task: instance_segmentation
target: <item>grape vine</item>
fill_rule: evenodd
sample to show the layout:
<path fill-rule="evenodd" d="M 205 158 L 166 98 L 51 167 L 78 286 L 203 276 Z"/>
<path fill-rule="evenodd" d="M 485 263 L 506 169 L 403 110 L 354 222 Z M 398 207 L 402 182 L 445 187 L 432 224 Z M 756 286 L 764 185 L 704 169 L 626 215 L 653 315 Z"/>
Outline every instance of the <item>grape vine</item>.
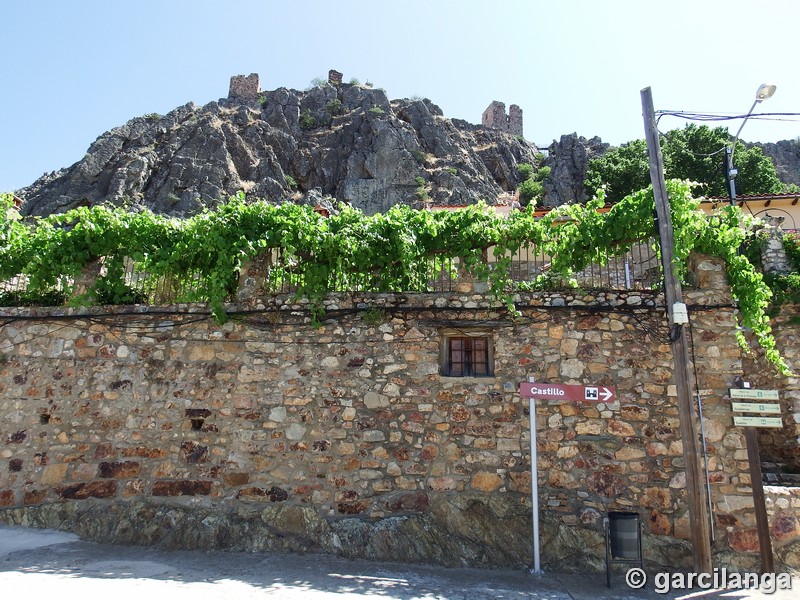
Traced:
<path fill-rule="evenodd" d="M 12 196 L 0 196 L 0 282 L 22 275 L 28 278 L 27 294 L 52 295 L 53 289 L 68 289 L 86 266 L 102 258 L 106 271 L 86 297 L 77 299 L 77 303 L 130 302 L 133 297 L 122 276 L 125 261 L 133 261 L 149 274 L 192 278 L 200 284 L 195 300 L 208 302 L 218 319 L 225 320 L 224 301 L 235 289 L 241 265 L 272 249 L 280 250 L 285 264 L 291 264 L 298 295 L 308 298 L 318 317 L 325 297 L 335 288 L 334 282 L 355 281 L 373 292 L 424 291 L 429 258 L 456 259 L 473 277 L 487 281 L 492 296 L 503 301 L 515 315 L 511 274 L 512 256 L 526 245 L 534 245 L 552 259 L 548 277 L 568 280 L 590 264 L 624 252 L 635 243 L 655 235 L 653 190 L 642 190 L 626 197 L 605 214 L 598 211 L 605 199 L 601 190 L 596 198 L 586 204 L 560 206 L 541 218 L 535 218 L 533 210 L 513 211 L 507 219 L 480 204 L 453 211 L 416 210 L 404 205 L 395 205 L 385 213 L 368 216 L 349 206 L 326 218 L 307 206 L 251 201 L 239 194 L 211 209 L 185 219 L 166 217 L 146 210 L 136 213 L 104 206 L 84 207 L 24 222 L 12 207 Z M 684 277 L 686 259 L 692 251 L 723 257 L 743 324 L 751 329 L 770 360 L 785 374 L 789 370 L 776 348 L 766 311 L 772 295 L 761 274 L 739 249 L 751 229 L 750 220 L 736 207 L 727 207 L 711 217 L 699 211 L 690 183 L 672 179 L 668 184 L 675 237 L 675 267 Z M 491 250 L 496 258 L 490 269 L 483 255 Z M 528 285 L 532 288 L 547 285 L 547 276 Z"/>

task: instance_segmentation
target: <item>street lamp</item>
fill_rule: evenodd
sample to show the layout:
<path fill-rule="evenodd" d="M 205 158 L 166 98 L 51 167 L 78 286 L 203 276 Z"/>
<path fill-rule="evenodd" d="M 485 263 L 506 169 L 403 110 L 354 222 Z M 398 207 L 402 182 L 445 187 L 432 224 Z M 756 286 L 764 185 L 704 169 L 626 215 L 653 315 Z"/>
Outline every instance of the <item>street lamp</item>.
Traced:
<path fill-rule="evenodd" d="M 757 91 L 754 102 L 745 116 L 737 132 L 731 145 L 726 148 L 726 159 L 725 170 L 729 196 L 731 206 L 735 205 L 736 192 L 735 183 L 735 178 L 739 171 L 733 167 L 733 159 L 735 148 L 742 130 L 744 126 L 757 104 L 771 97 L 776 92 L 776 86 L 771 84 L 761 84 Z"/>

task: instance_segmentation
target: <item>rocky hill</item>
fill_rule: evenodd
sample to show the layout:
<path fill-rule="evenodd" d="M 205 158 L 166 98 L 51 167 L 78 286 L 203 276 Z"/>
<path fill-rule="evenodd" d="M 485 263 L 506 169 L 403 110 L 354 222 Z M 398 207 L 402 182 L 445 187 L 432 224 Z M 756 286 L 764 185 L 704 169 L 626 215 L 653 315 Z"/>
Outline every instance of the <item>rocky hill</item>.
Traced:
<path fill-rule="evenodd" d="M 83 159 L 70 167 L 44 176 L 16 194 L 24 200 L 22 213 L 40 215 L 103 202 L 148 207 L 156 212 L 179 215 L 189 214 L 241 190 L 252 196 L 278 201 L 289 198 L 299 202 L 325 194 L 350 203 L 369 214 L 386 210 L 395 203 L 470 204 L 482 199 L 491 204 L 504 201 L 520 182 L 516 167 L 521 162 L 534 163 L 537 147 L 500 128 L 486 127 L 444 117 L 441 110 L 428 99 L 389 100 L 384 90 L 334 81 L 301 91 L 282 88 L 272 91 L 259 91 L 257 75 L 232 77 L 229 96 L 201 107 L 190 102 L 165 115 L 147 114 L 99 136 Z"/>
<path fill-rule="evenodd" d="M 549 206 L 586 201 L 593 190 L 586 190 L 584 184 L 590 159 L 599 157 L 613 147 L 603 142 L 599 137 L 587 138 L 573 133 L 564 135 L 549 146 L 543 165 L 551 167 L 551 175 L 543 181 L 544 195 L 543 205 Z M 800 185 L 800 140 L 786 140 L 775 143 L 748 143 L 747 146 L 759 146 L 765 155 L 769 157 L 775 166 L 778 177 L 783 183 Z"/>
<path fill-rule="evenodd" d="M 559 141 L 554 141 L 548 149 L 547 156 L 543 164 L 551 168 L 550 176 L 543 181 L 544 197 L 544 205 L 551 206 L 584 202 L 592 191 L 587 191 L 584 186 L 589 160 L 603 155 L 611 146 L 597 137 L 588 139 L 573 133 L 566 135 L 562 135 Z"/>
<path fill-rule="evenodd" d="M 757 144 L 761 147 L 764 154 L 770 157 L 775 165 L 778 176 L 784 183 L 791 184 L 800 185 L 800 139 L 793 140 L 785 140 L 774 143 Z"/>

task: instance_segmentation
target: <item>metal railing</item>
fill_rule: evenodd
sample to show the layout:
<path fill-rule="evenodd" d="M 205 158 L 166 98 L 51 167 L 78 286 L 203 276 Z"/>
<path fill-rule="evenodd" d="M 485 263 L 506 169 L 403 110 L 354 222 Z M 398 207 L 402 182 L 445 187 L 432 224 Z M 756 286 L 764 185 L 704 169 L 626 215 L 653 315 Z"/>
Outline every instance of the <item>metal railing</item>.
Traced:
<path fill-rule="evenodd" d="M 524 246 L 511 257 L 510 276 L 510 291 L 530 289 L 558 289 L 577 287 L 585 289 L 630 290 L 652 289 L 661 283 L 661 272 L 657 246 L 653 239 L 632 244 L 625 252 L 598 254 L 597 259 L 567 280 L 552 271 L 553 260 L 533 244 Z M 326 275 L 328 289 L 334 292 L 458 292 L 462 283 L 475 283 L 476 279 L 469 274 L 461 260 L 440 255 L 431 255 L 402 270 L 402 277 L 397 277 L 400 266 L 389 265 L 373 272 L 353 272 L 332 268 Z M 160 305 L 204 301 L 209 284 L 200 272 L 185 274 L 153 274 L 128 259 L 125 264 L 124 281 L 127 291 L 121 303 Z M 306 275 L 302 263 L 278 249 L 271 249 L 261 259 L 261 271 L 252 275 L 257 293 L 262 295 L 294 293 L 302 289 Z M 0 283 L 0 299 L 5 306 L 14 305 L 14 299 L 22 300 L 26 294 L 28 279 L 22 275 Z M 234 301 L 249 273 L 231 276 L 228 300 Z M 499 260 L 490 248 L 484 254 L 484 260 L 491 271 Z M 69 289 L 71 282 L 65 280 L 60 289 Z M 100 278 L 107 274 L 101 268 Z"/>

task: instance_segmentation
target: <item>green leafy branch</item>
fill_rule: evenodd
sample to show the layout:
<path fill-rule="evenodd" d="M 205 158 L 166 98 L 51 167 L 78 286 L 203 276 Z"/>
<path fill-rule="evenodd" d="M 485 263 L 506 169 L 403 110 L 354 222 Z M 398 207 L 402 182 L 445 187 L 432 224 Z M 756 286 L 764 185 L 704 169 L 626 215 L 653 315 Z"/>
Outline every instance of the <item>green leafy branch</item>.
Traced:
<path fill-rule="evenodd" d="M 359 289 L 372 292 L 427 291 L 431 260 L 454 276 L 454 264 L 478 280 L 487 281 L 491 296 L 505 303 L 512 314 L 518 314 L 514 304 L 513 255 L 530 246 L 550 257 L 549 272 L 527 285 L 528 289 L 544 288 L 556 281 L 569 281 L 591 263 L 603 263 L 655 235 L 653 194 L 650 188 L 629 195 L 603 214 L 604 190 L 586 205 L 562 205 L 539 219 L 531 209 L 513 211 L 506 219 L 482 203 L 454 211 L 417 210 L 398 204 L 383 214 L 368 216 L 346 205 L 327 219 L 306 206 L 249 201 L 240 193 L 212 209 L 183 220 L 143 211 L 137 213 L 101 206 L 79 209 L 26 222 L 15 212 L 11 196 L 0 197 L 0 282 L 22 275 L 28 278 L 28 294 L 66 290 L 88 265 L 101 261 L 106 270 L 84 302 L 123 301 L 135 296 L 123 280 L 126 260 L 153 276 L 171 276 L 198 284 L 188 300 L 208 302 L 218 319 L 225 320 L 224 302 L 236 291 L 238 275 L 245 263 L 269 252 L 279 252 L 280 263 L 271 267 L 270 277 L 281 277 L 295 285 L 298 296 L 308 298 L 315 316 L 320 317 L 325 296 L 337 289 Z M 673 180 L 668 182 L 675 241 L 675 268 L 683 278 L 687 256 L 694 251 L 721 257 L 726 261 L 728 278 L 744 325 L 750 328 L 769 359 L 783 372 L 789 371 L 777 350 L 767 314 L 771 292 L 759 270 L 738 250 L 750 231 L 750 222 L 737 207 L 727 207 L 712 217 L 700 212 L 689 182 Z M 495 256 L 491 264 L 485 259 L 488 250 Z"/>

